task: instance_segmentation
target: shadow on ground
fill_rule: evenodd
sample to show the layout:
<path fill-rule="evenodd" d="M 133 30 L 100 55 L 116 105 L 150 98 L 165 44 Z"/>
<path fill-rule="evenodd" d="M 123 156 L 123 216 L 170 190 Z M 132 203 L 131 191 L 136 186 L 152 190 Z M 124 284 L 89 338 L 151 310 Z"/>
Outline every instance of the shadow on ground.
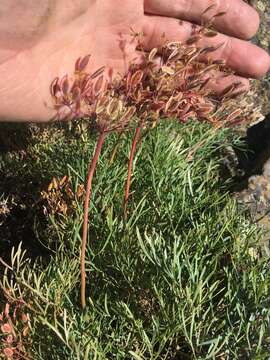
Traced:
<path fill-rule="evenodd" d="M 10 251 L 13 246 L 17 246 L 21 242 L 31 258 L 47 255 L 48 251 L 42 246 L 38 240 L 35 232 L 36 220 L 38 216 L 39 227 L 46 229 L 47 221 L 42 213 L 42 209 L 39 205 L 40 193 L 42 184 L 41 177 L 36 173 L 32 176 L 24 172 L 24 164 L 27 157 L 28 147 L 35 144 L 37 137 L 32 135 L 43 129 L 33 125 L 6 123 L 0 123 L 0 247 L 1 257 L 8 261 L 10 256 Z"/>

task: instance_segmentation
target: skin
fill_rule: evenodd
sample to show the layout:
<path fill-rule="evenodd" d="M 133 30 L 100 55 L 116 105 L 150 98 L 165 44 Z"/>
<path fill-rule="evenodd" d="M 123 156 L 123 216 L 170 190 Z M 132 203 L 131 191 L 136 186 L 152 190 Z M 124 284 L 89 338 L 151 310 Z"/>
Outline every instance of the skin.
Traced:
<path fill-rule="evenodd" d="M 148 51 L 164 42 L 164 34 L 168 40 L 185 42 L 191 35 L 193 24 L 200 24 L 203 11 L 211 5 L 217 4 L 203 16 L 210 17 L 216 13 L 226 11 L 226 15 L 216 18 L 214 25 L 219 34 L 215 37 L 201 40 L 199 46 L 208 46 L 223 43 L 222 47 L 213 53 L 212 57 L 225 59 L 228 65 L 235 70 L 237 75 L 225 78 L 218 74 L 211 85 L 218 93 L 232 81 L 240 80 L 246 89 L 249 85 L 249 78 L 260 78 L 269 70 L 270 58 L 266 52 L 247 41 L 256 33 L 259 25 L 259 17 L 255 10 L 242 0 L 105 0 L 0 0 L 0 121 L 49 121 L 54 115 L 48 86 L 55 77 L 73 73 L 74 64 L 78 57 L 88 54 L 92 54 L 87 70 L 92 72 L 103 65 L 123 73 L 130 60 L 139 61 L 140 55 L 131 36 L 131 28 L 136 32 L 144 32 L 143 43 L 144 50 Z"/>

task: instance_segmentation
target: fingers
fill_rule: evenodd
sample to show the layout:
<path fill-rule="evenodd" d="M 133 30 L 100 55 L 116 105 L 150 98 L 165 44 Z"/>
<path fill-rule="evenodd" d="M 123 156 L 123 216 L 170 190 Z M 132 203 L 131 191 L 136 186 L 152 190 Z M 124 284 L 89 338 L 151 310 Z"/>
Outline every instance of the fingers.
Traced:
<path fill-rule="evenodd" d="M 231 93 L 246 92 L 250 89 L 250 81 L 246 78 L 239 76 L 231 74 L 226 74 L 220 71 L 209 71 L 204 77 L 205 80 L 210 79 L 207 82 L 206 88 L 216 95 L 221 95 L 227 88 L 233 84 L 239 84 L 235 88 L 235 90 Z M 142 62 L 145 58 L 145 53 L 137 51 L 137 57 L 131 61 L 134 65 L 134 63 L 138 64 Z M 155 62 L 157 68 L 160 68 L 162 64 L 161 56 L 156 56 L 153 61 Z M 203 80 L 203 78 L 200 79 Z"/>
<path fill-rule="evenodd" d="M 238 76 L 234 75 L 224 76 L 225 74 L 221 72 L 212 72 L 210 75 L 211 79 L 207 85 L 207 88 L 217 95 L 221 95 L 227 88 L 233 84 L 239 84 L 233 92 L 234 93 L 236 93 L 244 91 L 248 91 L 250 87 L 250 83 L 248 79 Z"/>
<path fill-rule="evenodd" d="M 209 19 L 219 12 L 227 12 L 224 16 L 216 17 L 213 23 L 217 30 L 228 35 L 244 39 L 248 39 L 255 35 L 259 26 L 259 17 L 257 12 L 250 6 L 242 0 L 176 0 L 172 1 L 164 0 L 145 0 L 144 9 L 147 14 L 158 15 L 180 19 L 200 24 L 204 20 Z M 208 8 L 210 9 L 203 15 L 201 14 Z"/>
<path fill-rule="evenodd" d="M 237 72 L 240 75 L 250 77 L 258 78 L 262 76 L 268 71 L 270 64 L 270 58 L 267 52 L 252 44 L 246 41 L 235 38 L 222 34 L 218 34 L 213 37 L 204 37 L 196 44 L 200 47 L 204 47 L 221 45 L 218 50 L 210 53 L 211 58 L 216 59 L 224 59 L 227 65 Z M 194 30 L 194 25 L 186 21 L 182 21 L 179 25 L 179 20 L 165 17 L 145 15 L 144 30 L 145 37 L 144 42 L 145 49 L 148 50 L 161 45 L 165 40 L 185 42 L 191 37 Z"/>

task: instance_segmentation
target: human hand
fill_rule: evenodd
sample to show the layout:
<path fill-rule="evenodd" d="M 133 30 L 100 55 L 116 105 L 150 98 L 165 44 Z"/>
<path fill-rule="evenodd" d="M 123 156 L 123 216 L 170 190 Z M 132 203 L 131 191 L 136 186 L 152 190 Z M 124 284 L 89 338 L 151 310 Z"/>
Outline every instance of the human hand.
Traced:
<path fill-rule="evenodd" d="M 241 0 L 224 0 L 220 1 L 198 0 L 179 0 L 172 2 L 165 0 L 65 0 L 51 1 L 41 0 L 29 5 L 29 0 L 3 0 L 0 6 L 4 9 L 0 14 L 0 119 L 14 121 L 47 121 L 54 116 L 54 110 L 49 107 L 50 103 L 49 85 L 55 77 L 73 73 L 74 65 L 77 58 L 88 54 L 92 55 L 87 69 L 92 72 L 104 65 L 120 72 L 124 72 L 128 63 L 136 58 L 139 59 L 140 55 L 131 36 L 131 28 L 136 32 L 144 32 L 143 45 L 145 52 L 164 43 L 164 34 L 169 41 L 187 41 L 190 37 L 195 24 L 200 24 L 203 11 L 214 3 L 221 4 L 210 9 L 205 15 L 210 17 L 216 13 L 225 11 L 226 15 L 215 18 L 214 25 L 219 33 L 216 37 L 200 39 L 199 46 L 208 46 L 224 44 L 210 56 L 223 59 L 238 75 L 223 78 L 218 76 L 211 85 L 218 93 L 231 82 L 240 80 L 247 89 L 248 81 L 245 77 L 262 77 L 270 67 L 270 57 L 265 51 L 246 41 L 257 32 L 259 21 L 256 11 Z"/>

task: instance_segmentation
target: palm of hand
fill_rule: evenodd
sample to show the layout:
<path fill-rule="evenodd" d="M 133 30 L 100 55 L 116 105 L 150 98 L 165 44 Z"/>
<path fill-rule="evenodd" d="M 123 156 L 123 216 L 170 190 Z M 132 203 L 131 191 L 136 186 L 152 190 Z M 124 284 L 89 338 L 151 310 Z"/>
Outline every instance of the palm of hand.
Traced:
<path fill-rule="evenodd" d="M 89 6 L 89 9 L 79 16 L 56 28 L 39 39 L 34 46 L 28 49 L 19 51 L 15 56 L 1 64 L 0 58 L 0 82 L 4 84 L 0 91 L 4 116 L 6 111 L 6 117 L 12 120 L 34 120 L 45 121 L 55 113 L 46 106 L 45 102 L 50 105 L 49 85 L 55 76 L 62 76 L 67 73 L 72 74 L 75 62 L 78 57 L 88 54 L 92 55 L 88 67 L 93 71 L 103 65 L 112 67 L 117 71 L 124 71 L 125 60 L 134 58 L 136 55 L 135 44 L 125 45 L 125 55 L 121 46 L 126 40 L 131 41 L 131 28 L 136 29 L 140 26 L 143 14 L 143 6 L 139 7 L 137 1 L 128 1 L 124 2 L 116 0 L 103 5 L 95 6 Z M 115 10 L 118 2 L 118 11 Z"/>
<path fill-rule="evenodd" d="M 42 36 L 37 40 L 35 45 L 27 49 L 19 51 L 15 56 L 1 64 L 0 57 L 0 95 L 2 99 L 1 110 L 1 116 L 11 120 L 45 121 L 54 116 L 54 110 L 49 108 L 50 100 L 49 85 L 55 76 L 62 76 L 67 73 L 72 75 L 75 61 L 79 57 L 88 54 L 92 55 L 88 66 L 91 72 L 102 66 L 112 67 L 115 71 L 123 72 L 131 60 L 138 58 L 140 54 L 136 49 L 136 42 L 132 41 L 131 28 L 136 32 L 144 31 L 146 35 L 145 40 L 145 49 L 149 50 L 152 46 L 156 46 L 160 43 L 163 32 L 168 30 L 170 40 L 175 40 L 187 37 L 187 34 L 181 33 L 178 19 L 147 16 L 147 23 L 144 6 L 146 2 L 152 3 L 156 1 L 118 0 L 106 1 L 94 1 L 80 14 L 75 17 L 70 17 L 65 23 L 57 22 Z M 189 29 L 189 22 L 184 29 Z"/>

